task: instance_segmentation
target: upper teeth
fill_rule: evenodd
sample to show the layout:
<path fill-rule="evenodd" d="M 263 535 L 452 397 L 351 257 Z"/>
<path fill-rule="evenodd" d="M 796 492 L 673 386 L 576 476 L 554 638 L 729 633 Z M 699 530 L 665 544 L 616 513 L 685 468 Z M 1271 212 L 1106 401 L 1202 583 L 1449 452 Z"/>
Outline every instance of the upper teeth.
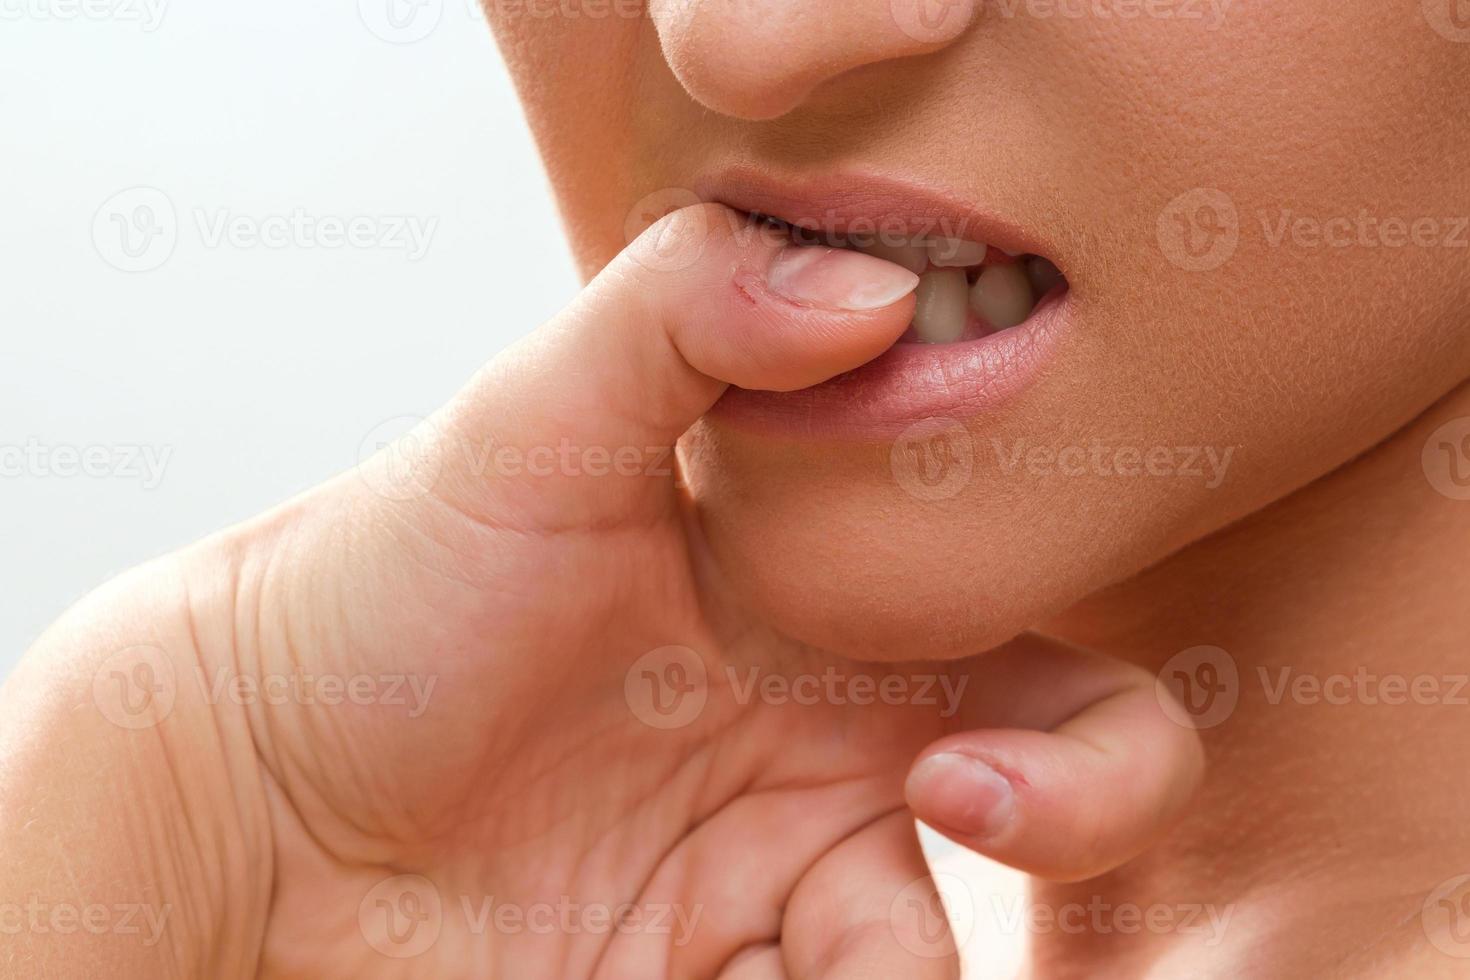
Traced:
<path fill-rule="evenodd" d="M 861 245 L 859 251 L 904 267 L 917 274 L 922 273 L 929 263 L 929 254 L 923 241 L 897 244 L 875 241 L 870 244 Z"/>
<path fill-rule="evenodd" d="M 984 261 L 988 248 L 986 244 L 950 238 L 937 238 L 927 243 L 927 251 L 930 264 L 943 268 L 951 267 L 960 268 L 980 265 Z"/>
<path fill-rule="evenodd" d="M 861 251 L 905 267 L 921 276 L 916 292 L 916 309 L 911 326 L 912 336 L 925 343 L 951 343 L 965 338 L 972 316 L 980 323 L 974 330 L 986 332 L 1011 328 L 1026 321 L 1038 301 L 1064 279 L 1055 266 L 1039 255 L 1012 262 L 984 263 L 993 246 L 978 242 L 942 237 L 897 242 L 890 240 L 859 245 Z M 991 258 L 1014 254 L 997 248 Z"/>
<path fill-rule="evenodd" d="M 906 268 L 920 276 L 911 333 L 914 338 L 926 343 L 948 343 L 1019 325 L 1028 318 L 1039 300 L 1066 280 L 1056 266 L 1042 256 L 1025 255 L 980 242 L 944 236 L 927 236 L 904 240 L 888 236 L 863 240 L 802 229 L 804 236 L 839 247 L 850 247 Z"/>

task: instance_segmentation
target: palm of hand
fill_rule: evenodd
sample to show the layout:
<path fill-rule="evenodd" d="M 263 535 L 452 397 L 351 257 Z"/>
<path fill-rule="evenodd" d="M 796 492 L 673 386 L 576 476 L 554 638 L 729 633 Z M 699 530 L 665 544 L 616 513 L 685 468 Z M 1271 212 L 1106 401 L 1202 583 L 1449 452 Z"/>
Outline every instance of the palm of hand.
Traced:
<path fill-rule="evenodd" d="M 445 510 L 427 523 L 420 508 L 401 525 L 391 507 L 368 526 L 398 528 L 354 550 L 355 574 L 327 573 L 331 582 L 379 569 L 394 579 L 392 592 L 355 590 L 323 608 L 292 608 L 293 623 L 348 622 L 348 637 L 314 654 L 362 675 L 411 678 L 404 688 L 430 692 L 420 714 L 376 704 L 323 719 L 306 712 L 277 725 L 289 748 L 274 766 L 278 882 L 267 942 L 266 975 L 641 977 L 844 975 L 839 960 L 897 958 L 905 976 L 950 975 L 954 963 L 903 798 L 903 777 L 919 750 L 942 734 L 964 684 L 933 670 L 882 670 L 826 662 L 726 613 L 717 638 L 689 568 L 687 538 L 677 512 L 645 526 L 528 534 Z M 904 687 L 878 694 L 884 675 Z M 264 659 L 301 647 L 289 642 Z"/>

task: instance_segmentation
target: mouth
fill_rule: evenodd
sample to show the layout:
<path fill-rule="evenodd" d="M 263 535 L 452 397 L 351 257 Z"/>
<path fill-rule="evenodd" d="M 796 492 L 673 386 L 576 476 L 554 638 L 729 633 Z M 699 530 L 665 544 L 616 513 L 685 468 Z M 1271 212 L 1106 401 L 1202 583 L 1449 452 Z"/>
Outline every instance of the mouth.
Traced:
<path fill-rule="evenodd" d="M 1072 318 L 1075 305 L 1063 258 L 1038 232 L 983 209 L 944 189 L 873 173 L 836 174 L 808 181 L 781 179 L 748 168 L 723 172 L 694 185 L 700 199 L 719 202 L 789 234 L 797 245 L 856 249 L 903 266 L 920 276 L 913 322 L 893 346 L 873 361 L 821 384 L 792 393 L 730 389 L 711 415 L 716 421 L 763 429 L 774 434 L 889 439 L 913 424 L 937 418 L 963 420 L 1001 409 L 1035 383 Z"/>
<path fill-rule="evenodd" d="M 933 234 L 911 235 L 875 230 L 829 229 L 794 223 L 777 216 L 754 212 L 751 218 L 788 235 L 797 246 L 831 247 L 855 250 L 900 265 L 919 276 L 914 318 L 899 343 L 951 344 L 979 339 L 1023 325 L 1041 303 L 1058 298 L 1067 291 L 1067 279 L 1050 259 L 1037 254 L 1016 254 L 977 240 Z"/>

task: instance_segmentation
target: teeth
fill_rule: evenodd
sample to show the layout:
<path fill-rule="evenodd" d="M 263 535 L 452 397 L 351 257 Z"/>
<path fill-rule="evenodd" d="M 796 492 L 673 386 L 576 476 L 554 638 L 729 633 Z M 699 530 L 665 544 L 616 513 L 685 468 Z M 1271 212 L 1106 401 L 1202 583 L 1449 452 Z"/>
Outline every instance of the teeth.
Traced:
<path fill-rule="evenodd" d="M 938 268 L 960 268 L 980 265 L 985 259 L 987 248 L 986 244 L 959 239 L 940 237 L 928 242 L 927 251 L 929 263 Z"/>
<path fill-rule="evenodd" d="M 888 244 L 881 241 L 877 241 L 862 246 L 858 250 L 864 253 L 899 265 L 917 274 L 922 273 L 928 265 L 929 257 L 923 242 L 900 244 Z"/>
<path fill-rule="evenodd" d="M 914 330 L 920 340 L 927 343 L 951 343 L 961 339 L 965 330 L 967 315 L 967 298 L 968 284 L 965 272 L 960 269 L 933 269 L 923 274 L 916 291 L 916 309 L 913 321 Z"/>
<path fill-rule="evenodd" d="M 1058 268 L 1049 260 L 1041 256 L 1032 255 L 1025 263 L 1027 277 L 1036 297 L 1043 297 L 1050 293 L 1054 287 L 1064 281 L 1064 277 Z"/>
<path fill-rule="evenodd" d="M 979 317 L 998 329 L 1005 329 L 1019 325 L 1027 319 L 1035 305 L 1035 296 L 1026 273 L 1019 264 L 985 266 L 970 292 L 969 299 L 970 306 Z M 921 279 L 920 290 L 924 287 Z"/>

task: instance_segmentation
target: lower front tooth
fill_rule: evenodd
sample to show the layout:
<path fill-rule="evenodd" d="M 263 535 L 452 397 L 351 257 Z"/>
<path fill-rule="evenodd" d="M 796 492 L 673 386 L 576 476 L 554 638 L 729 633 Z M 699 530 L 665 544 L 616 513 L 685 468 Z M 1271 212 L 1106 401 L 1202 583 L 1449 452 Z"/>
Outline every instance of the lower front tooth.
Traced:
<path fill-rule="evenodd" d="M 927 343 L 949 343 L 957 341 L 963 336 L 967 317 L 968 281 L 963 269 L 932 269 L 922 275 L 916 291 L 916 308 L 913 321 L 913 327 L 920 340 Z"/>
<path fill-rule="evenodd" d="M 1025 321 L 1035 306 L 1035 297 L 1025 271 L 1020 264 L 990 265 L 984 268 L 969 294 L 970 305 L 977 315 L 996 328 L 1004 329 L 1016 326 Z"/>

